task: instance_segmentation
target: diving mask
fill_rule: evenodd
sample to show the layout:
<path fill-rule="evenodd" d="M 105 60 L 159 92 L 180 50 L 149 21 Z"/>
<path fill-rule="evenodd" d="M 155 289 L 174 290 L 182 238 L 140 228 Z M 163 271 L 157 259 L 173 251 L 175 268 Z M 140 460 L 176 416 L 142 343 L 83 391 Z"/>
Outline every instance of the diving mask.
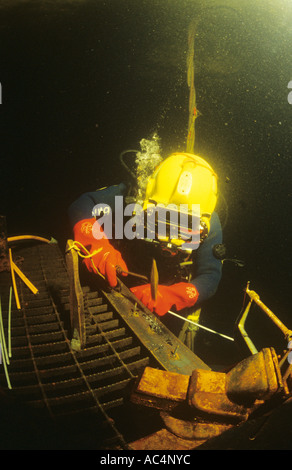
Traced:
<path fill-rule="evenodd" d="M 154 205 L 148 205 L 147 209 L 143 211 L 144 221 L 143 229 L 144 233 L 142 237 L 146 242 L 150 242 L 160 246 L 160 247 L 165 254 L 174 255 L 179 252 L 190 253 L 198 248 L 208 235 L 210 226 L 209 217 L 201 217 L 199 207 L 195 205 L 191 214 L 189 210 L 189 206 L 185 205 L 178 206 L 172 205 L 165 206 L 161 204 Z"/>

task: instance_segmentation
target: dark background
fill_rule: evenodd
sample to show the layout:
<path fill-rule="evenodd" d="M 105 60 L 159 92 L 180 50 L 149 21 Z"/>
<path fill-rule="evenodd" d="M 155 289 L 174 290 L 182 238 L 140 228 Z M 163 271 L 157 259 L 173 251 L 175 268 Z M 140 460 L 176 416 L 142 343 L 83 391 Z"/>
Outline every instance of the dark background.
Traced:
<path fill-rule="evenodd" d="M 243 290 L 248 280 L 252 287 L 287 326 L 292 327 L 290 301 L 291 279 L 291 152 L 292 107 L 288 102 L 288 83 L 292 78 L 291 31 L 292 9 L 290 0 L 268 1 L 135 0 L 17 1 L 0 1 L 0 80 L 2 88 L 0 157 L 1 161 L 0 214 L 6 215 L 9 235 L 31 234 L 56 237 L 62 249 L 71 233 L 67 218 L 67 207 L 83 192 L 119 182 L 127 176 L 120 165 L 119 154 L 126 149 L 139 148 L 139 141 L 158 132 L 164 157 L 173 151 L 185 150 L 188 120 L 188 97 L 186 66 L 188 28 L 193 18 L 198 22 L 195 46 L 195 81 L 198 108 L 201 114 L 196 123 L 196 153 L 206 158 L 216 170 L 220 178 L 219 214 L 224 222 L 224 238 L 229 256 L 245 260 L 245 268 L 239 268 L 229 263 L 224 265 L 222 282 L 216 295 L 206 307 L 203 323 L 228 335 L 233 335 L 233 326 L 243 302 Z M 235 359 L 234 345 L 204 333 L 200 352 L 207 362 L 229 362 Z M 280 335 L 259 315 L 251 326 L 251 334 L 259 346 L 286 347 Z"/>

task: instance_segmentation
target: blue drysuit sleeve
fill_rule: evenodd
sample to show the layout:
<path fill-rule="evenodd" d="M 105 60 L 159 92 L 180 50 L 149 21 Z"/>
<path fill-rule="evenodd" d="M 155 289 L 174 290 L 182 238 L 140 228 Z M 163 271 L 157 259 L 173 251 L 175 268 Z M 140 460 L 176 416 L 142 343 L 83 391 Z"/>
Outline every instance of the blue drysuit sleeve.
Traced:
<path fill-rule="evenodd" d="M 196 252 L 196 266 L 195 275 L 191 282 L 195 285 L 199 293 L 198 301 L 197 304 L 200 304 L 214 295 L 218 287 L 222 274 L 222 262 L 214 257 L 213 250 L 214 245 L 222 243 L 222 230 L 220 220 L 217 213 L 213 213 L 211 217 L 209 235 Z"/>
<path fill-rule="evenodd" d="M 70 223 L 72 228 L 73 228 L 75 224 L 81 220 L 86 219 L 93 217 L 92 211 L 95 205 L 105 203 L 113 208 L 115 203 L 115 196 L 121 196 L 125 195 L 126 191 L 126 185 L 122 183 L 121 184 L 107 187 L 100 189 L 96 191 L 84 193 L 75 201 L 69 206 L 68 213 Z"/>

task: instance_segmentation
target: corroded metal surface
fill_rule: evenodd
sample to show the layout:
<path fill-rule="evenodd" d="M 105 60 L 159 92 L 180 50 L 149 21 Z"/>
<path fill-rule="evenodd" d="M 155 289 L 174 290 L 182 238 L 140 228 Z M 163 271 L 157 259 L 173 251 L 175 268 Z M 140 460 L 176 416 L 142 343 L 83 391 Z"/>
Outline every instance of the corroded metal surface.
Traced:
<path fill-rule="evenodd" d="M 113 290 L 108 292 L 103 291 L 104 295 L 119 313 L 128 326 L 133 330 L 143 344 L 151 353 L 160 366 L 169 371 L 187 374 L 191 374 L 195 368 L 199 368 L 209 370 L 209 366 L 205 363 L 179 340 L 172 332 L 168 330 L 162 322 L 140 302 L 137 299 L 125 285 L 121 283 L 119 292 Z"/>
<path fill-rule="evenodd" d="M 110 304 L 131 330 L 138 339 L 145 347 L 157 363 L 166 370 L 189 374 L 197 367 L 208 369 L 210 368 L 174 335 L 165 326 L 157 317 L 156 315 L 149 311 L 120 280 L 117 289 L 100 289 L 101 294 Z M 74 246 L 72 240 L 68 240 L 66 250 L 66 258 L 71 288 L 70 299 L 71 323 L 74 336 L 72 343 L 73 349 L 81 349 L 85 347 L 87 343 L 85 327 L 86 315 L 86 308 L 81 290 L 80 279 L 83 275 L 79 271 L 78 254 L 72 249 Z M 152 289 L 157 290 L 158 275 L 156 265 L 154 262 L 152 266 L 151 279 Z M 95 276 L 90 279 L 90 283 L 98 286 L 99 277 Z"/>
<path fill-rule="evenodd" d="M 165 327 L 155 320 L 155 316 L 140 309 L 138 314 L 131 299 L 124 299 L 121 292 L 107 292 L 82 286 L 85 315 L 85 328 L 86 346 L 77 350 L 72 349 L 72 335 L 70 313 L 70 282 L 64 256 L 56 244 L 28 243 L 12 243 L 14 258 L 20 269 L 37 288 L 37 294 L 33 293 L 20 278 L 16 279 L 21 308 L 17 308 L 13 298 L 11 325 L 12 356 L 8 370 L 12 388 L 8 391 L 4 371 L 0 366 L 0 386 L 9 397 L 45 414 L 56 423 L 70 423 L 69 427 L 74 429 L 74 439 L 87 434 L 88 439 L 94 439 L 94 448 L 126 448 L 128 443 L 157 431 L 161 422 L 159 412 L 139 409 L 139 419 L 134 419 L 130 426 L 126 418 L 132 410 L 132 404 L 128 402 L 132 387 L 146 366 L 159 367 L 162 362 L 167 369 L 169 363 L 188 365 L 190 371 L 196 363 L 196 356 L 187 354 L 187 362 L 180 354 L 185 351 Z M 11 283 L 10 272 L 3 272 L 0 276 L 0 283 L 4 328 L 7 333 L 8 294 Z M 143 433 L 140 424 L 141 415 L 143 420 Z"/>
<path fill-rule="evenodd" d="M 8 271 L 11 269 L 10 268 L 7 239 L 7 233 L 6 220 L 5 216 L 0 215 L 0 272 L 4 271 Z"/>
<path fill-rule="evenodd" d="M 194 449 L 203 443 L 204 443 L 204 440 L 194 440 L 184 439 L 175 435 L 173 432 L 169 431 L 165 428 L 161 429 L 161 430 L 130 443 L 130 449 L 135 450 L 177 450 L 186 451 Z"/>
<path fill-rule="evenodd" d="M 39 245 L 12 248 L 16 258 L 22 259 L 20 268 L 38 288 L 38 294 L 34 295 L 21 280 L 17 278 L 17 285 L 22 309 L 17 309 L 14 300 L 12 304 L 11 333 L 12 355 L 8 369 L 12 390 L 8 392 L 3 368 L 0 367 L 0 387 L 15 400 L 41 412 L 45 411 L 54 421 L 62 423 L 79 422 L 80 426 L 76 431 L 76 436 L 91 431 L 95 437 L 95 446 L 125 445 L 123 437 L 108 414 L 111 410 L 123 408 L 130 387 L 135 378 L 150 362 L 146 351 L 142 351 L 134 336 L 99 293 L 84 289 L 84 297 L 88 313 L 86 324 L 87 345 L 83 350 L 74 351 L 71 344 L 69 301 L 69 281 L 64 258 L 57 245 Z M 7 330 L 7 294 L 11 281 L 9 273 L 1 273 L 0 286 L 5 334 Z M 103 433 L 98 432 L 102 427 Z"/>
<path fill-rule="evenodd" d="M 69 293 L 70 313 L 70 317 L 72 336 L 71 345 L 74 350 L 82 350 L 86 345 L 85 311 L 84 301 L 84 297 L 79 277 L 79 258 L 77 252 L 73 249 L 73 241 L 68 239 L 66 249 L 66 263 L 70 286 Z"/>
<path fill-rule="evenodd" d="M 35 410 L 44 410 L 57 423 L 71 423 L 77 440 L 80 433 L 87 433 L 87 438 L 93 437 L 95 448 L 110 448 L 190 450 L 246 421 L 251 411 L 260 407 L 264 400 L 272 398 L 279 389 L 288 394 L 291 389 L 291 377 L 286 362 L 288 351 L 284 354 L 280 365 L 271 347 L 242 362 L 225 374 L 212 371 L 165 327 L 159 319 L 145 308 L 121 282 L 119 290 L 94 289 L 80 286 L 83 303 L 83 324 L 85 335 L 85 344 L 77 350 L 72 347 L 72 335 L 70 311 L 70 281 L 64 257 L 56 244 L 35 245 L 12 248 L 20 269 L 37 288 L 37 294 L 33 293 L 21 279 L 17 278 L 21 309 L 17 308 L 14 300 L 12 306 L 12 356 L 9 368 L 13 399 L 29 405 Z M 7 295 L 11 282 L 9 271 L 0 274 L 0 285 L 5 332 L 7 327 Z M 5 374 L 0 368 L 0 385 L 6 394 Z M 132 415 L 131 426 L 128 420 L 128 415 Z M 144 425 L 141 433 L 141 418 Z"/>
<path fill-rule="evenodd" d="M 280 368 L 273 348 L 265 348 L 257 354 L 243 360 L 226 373 L 200 369 L 195 369 L 190 377 L 165 371 L 146 368 L 131 397 L 134 403 L 138 403 L 160 410 L 160 415 L 164 423 L 166 434 L 162 434 L 166 440 L 159 446 L 167 445 L 170 433 L 177 437 L 177 445 L 184 445 L 179 440 L 187 440 L 193 443 L 194 448 L 198 446 L 198 441 L 204 441 L 216 437 L 241 423 L 246 422 L 251 414 L 256 411 L 260 414 L 265 411 L 264 405 L 273 397 L 283 393 L 283 382 L 281 378 Z M 155 442 L 158 437 L 157 433 L 144 440 L 132 443 L 134 447 L 141 449 L 143 445 L 148 446 L 150 442 Z"/>

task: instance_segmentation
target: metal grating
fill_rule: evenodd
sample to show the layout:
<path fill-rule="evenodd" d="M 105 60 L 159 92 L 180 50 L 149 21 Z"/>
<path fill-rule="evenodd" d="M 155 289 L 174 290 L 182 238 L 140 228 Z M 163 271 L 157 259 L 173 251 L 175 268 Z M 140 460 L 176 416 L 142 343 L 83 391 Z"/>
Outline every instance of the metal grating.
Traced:
<path fill-rule="evenodd" d="M 115 311 L 110 308 L 108 302 L 98 293 L 85 289 L 85 301 L 87 310 L 86 331 L 87 340 L 86 349 L 77 352 L 72 350 L 69 338 L 69 283 L 64 259 L 57 244 L 41 245 L 13 249 L 14 259 L 23 272 L 40 291 L 36 296 L 18 279 L 17 283 L 22 309 L 18 310 L 13 302 L 12 308 L 11 331 L 12 357 L 8 368 L 13 397 L 24 402 L 35 409 L 46 409 L 50 417 L 57 421 L 78 416 L 78 421 L 90 417 L 96 425 L 97 436 L 103 434 L 96 446 L 126 446 L 124 439 L 113 421 L 108 415 L 109 410 L 123 406 L 133 380 L 149 363 L 149 357 L 127 326 Z M 9 277 L 8 273 L 1 273 L 0 280 L 4 328 L 7 332 L 8 293 Z M 2 367 L 0 367 L 0 387 L 7 388 L 6 378 Z"/>

